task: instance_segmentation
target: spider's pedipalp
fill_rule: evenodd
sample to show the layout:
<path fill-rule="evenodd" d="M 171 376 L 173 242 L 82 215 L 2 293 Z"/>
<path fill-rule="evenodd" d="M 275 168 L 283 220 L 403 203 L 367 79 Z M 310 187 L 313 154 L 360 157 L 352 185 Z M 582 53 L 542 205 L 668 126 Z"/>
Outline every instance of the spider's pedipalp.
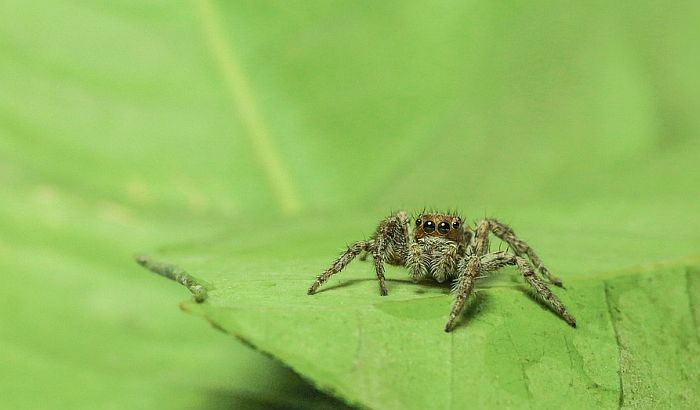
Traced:
<path fill-rule="evenodd" d="M 408 269 L 412 279 L 414 282 L 418 282 L 423 279 L 429 274 L 427 257 L 423 252 L 420 245 L 414 242 L 409 245 L 405 265 Z"/>

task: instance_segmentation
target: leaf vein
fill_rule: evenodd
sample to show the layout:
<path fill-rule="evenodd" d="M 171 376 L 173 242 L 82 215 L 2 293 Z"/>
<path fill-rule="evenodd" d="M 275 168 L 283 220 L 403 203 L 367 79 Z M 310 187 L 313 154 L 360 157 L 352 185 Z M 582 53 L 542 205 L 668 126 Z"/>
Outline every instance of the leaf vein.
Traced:
<path fill-rule="evenodd" d="M 231 99 L 237 109 L 255 153 L 257 160 L 265 172 L 269 184 L 282 211 L 286 214 L 294 214 L 299 212 L 302 207 L 301 198 L 277 150 L 269 135 L 267 127 L 258 109 L 252 90 L 246 77 L 241 68 L 231 42 L 227 40 L 218 15 L 218 11 L 210 0 L 198 0 L 195 5 L 203 27 L 207 45 L 224 78 Z"/>
<path fill-rule="evenodd" d="M 618 350 L 618 365 L 619 387 L 618 409 L 624 407 L 624 391 L 623 386 L 624 386 L 622 373 L 623 369 L 623 359 L 622 346 L 613 309 L 614 309 L 611 299 L 609 283 L 604 281 L 604 290 L 607 307 L 613 329 Z"/>
<path fill-rule="evenodd" d="M 510 331 L 511 330 L 507 330 L 507 335 L 512 347 L 518 358 L 518 362 L 520 366 L 523 380 L 524 381 L 527 394 L 530 401 L 532 401 L 534 397 L 530 388 L 530 381 L 528 376 L 525 362 L 522 356 L 518 350 L 514 340 Z"/>
<path fill-rule="evenodd" d="M 694 279 L 691 279 L 691 275 L 696 274 L 693 272 L 691 267 L 686 267 L 685 273 L 686 275 L 686 291 L 687 295 L 691 319 L 693 323 L 695 332 L 696 339 L 700 344 L 700 323 L 698 322 L 697 311 L 695 307 L 695 302 L 693 294 L 691 291 Z"/>

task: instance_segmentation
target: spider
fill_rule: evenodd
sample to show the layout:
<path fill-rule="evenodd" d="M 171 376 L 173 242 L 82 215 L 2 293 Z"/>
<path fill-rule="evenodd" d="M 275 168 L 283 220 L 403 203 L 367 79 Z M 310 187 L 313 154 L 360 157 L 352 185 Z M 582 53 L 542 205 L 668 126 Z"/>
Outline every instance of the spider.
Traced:
<path fill-rule="evenodd" d="M 474 287 L 475 279 L 510 264 L 516 266 L 533 289 L 572 327 L 576 327 L 576 322 L 561 302 L 535 273 L 535 269 L 552 284 L 562 287 L 562 282 L 550 273 L 529 245 L 516 237 L 512 228 L 494 219 L 488 218 L 478 223 L 473 230 L 458 216 L 448 213 L 422 213 L 415 220 L 415 226 L 411 233 L 409 215 L 404 211 L 400 211 L 380 222 L 374 234 L 367 240 L 355 242 L 322 273 L 308 290 L 310 296 L 333 275 L 345 268 L 354 258 L 362 253 L 361 260 L 372 254 L 381 297 L 387 295 L 384 272 L 384 263 L 406 267 L 413 281 L 418 282 L 429 277 L 441 283 L 449 279 L 453 281 L 454 303 L 444 330 L 450 332 Z M 489 237 L 491 233 L 508 244 L 512 252 L 504 251 L 489 253 Z"/>

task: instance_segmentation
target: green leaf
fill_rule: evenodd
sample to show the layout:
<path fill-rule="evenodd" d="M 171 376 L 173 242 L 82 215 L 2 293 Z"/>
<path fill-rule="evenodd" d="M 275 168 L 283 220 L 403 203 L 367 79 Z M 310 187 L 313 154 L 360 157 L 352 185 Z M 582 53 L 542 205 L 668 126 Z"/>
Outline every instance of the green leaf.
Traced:
<path fill-rule="evenodd" d="M 288 223 L 275 229 L 273 240 L 267 235 L 248 234 L 243 242 L 234 231 L 210 241 L 164 249 L 160 258 L 177 264 L 179 273 L 189 272 L 194 283 L 208 283 L 208 297 L 204 303 L 189 302 L 184 309 L 205 317 L 208 321 L 291 366 L 320 387 L 354 404 L 375 408 L 461 407 L 466 399 L 477 407 L 545 407 L 616 408 L 620 403 L 633 408 L 669 405 L 693 408 L 700 400 L 694 388 L 700 380 L 699 344 L 694 301 L 700 297 L 697 286 L 700 277 L 683 262 L 594 275 L 589 272 L 600 268 L 584 259 L 571 258 L 564 248 L 551 266 L 565 278 L 566 290 L 555 290 L 579 321 L 578 329 L 572 329 L 531 295 L 517 272 L 508 270 L 478 287 L 456 330 L 446 335 L 442 330 L 453 300 L 448 286 L 412 283 L 402 269 L 390 268 L 387 273 L 390 296 L 380 298 L 371 263 L 355 262 L 312 297 L 304 293 L 315 277 L 332 259 L 330 238 L 353 238 L 352 218 L 345 217 L 336 224 L 328 221 Z M 632 243 L 614 242 L 615 248 L 595 240 L 606 231 L 590 230 L 586 237 L 557 232 L 557 236 L 540 235 L 540 242 L 559 243 L 608 260 L 599 263 L 609 267 L 622 264 L 635 249 L 644 260 L 643 251 L 658 241 L 646 239 Z M 162 273 L 174 269 L 151 261 L 151 268 Z M 325 232 L 326 226 L 334 226 L 333 233 Z"/>

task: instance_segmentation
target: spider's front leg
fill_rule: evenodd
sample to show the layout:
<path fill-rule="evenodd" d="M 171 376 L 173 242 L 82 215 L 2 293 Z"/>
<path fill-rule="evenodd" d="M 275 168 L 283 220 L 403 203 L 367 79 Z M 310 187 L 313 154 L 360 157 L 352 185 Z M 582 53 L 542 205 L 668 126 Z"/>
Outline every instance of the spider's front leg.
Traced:
<path fill-rule="evenodd" d="M 380 223 L 373 238 L 374 242 L 372 248 L 372 253 L 374 261 L 374 265 L 380 288 L 380 295 L 384 296 L 389 295 L 385 285 L 384 266 L 384 262 L 389 262 L 395 264 L 404 262 L 406 257 L 407 242 L 409 237 L 408 228 L 408 217 L 405 211 L 400 211 Z"/>
<path fill-rule="evenodd" d="M 481 259 L 488 251 L 489 243 L 488 239 L 491 228 L 489 222 L 483 222 L 477 225 L 474 235 L 470 241 L 468 254 L 470 255 L 460 261 L 458 272 L 459 272 L 457 284 L 454 289 L 456 296 L 449 318 L 444 330 L 448 332 L 452 330 L 455 320 L 461 312 L 466 301 L 473 289 L 476 278 L 481 274 L 482 268 L 482 263 Z"/>
<path fill-rule="evenodd" d="M 385 261 L 393 263 L 402 261 L 405 257 L 406 241 L 408 237 L 408 218 L 406 213 L 401 211 L 383 220 L 370 240 L 357 242 L 351 245 L 326 271 L 321 274 L 309 289 L 307 294 L 312 294 L 333 275 L 341 271 L 346 266 L 358 255 L 362 252 L 372 253 L 374 260 L 374 265 L 380 289 L 380 293 L 383 297 L 388 294 L 385 283 L 384 266 Z"/>
<path fill-rule="evenodd" d="M 456 286 L 454 289 L 456 296 L 450 315 L 445 327 L 445 332 L 450 332 L 454 326 L 454 323 L 456 319 L 461 312 L 467 299 L 473 291 L 475 281 L 481 272 L 481 258 L 473 254 L 462 261 L 464 266 L 460 266 L 460 275 Z"/>
<path fill-rule="evenodd" d="M 462 274 L 456 287 L 456 298 L 444 331 L 449 332 L 453 328 L 455 320 L 461 312 L 466 301 L 473 289 L 474 283 L 476 279 L 480 274 L 492 272 L 508 265 L 516 265 L 525 279 L 533 288 L 551 307 L 556 312 L 572 327 L 576 327 L 576 320 L 567 310 L 563 304 L 551 291 L 542 280 L 536 276 L 530 263 L 525 259 L 507 252 L 495 252 L 497 253 L 486 254 L 482 256 L 471 256 L 466 259 L 465 267 L 461 270 Z"/>

